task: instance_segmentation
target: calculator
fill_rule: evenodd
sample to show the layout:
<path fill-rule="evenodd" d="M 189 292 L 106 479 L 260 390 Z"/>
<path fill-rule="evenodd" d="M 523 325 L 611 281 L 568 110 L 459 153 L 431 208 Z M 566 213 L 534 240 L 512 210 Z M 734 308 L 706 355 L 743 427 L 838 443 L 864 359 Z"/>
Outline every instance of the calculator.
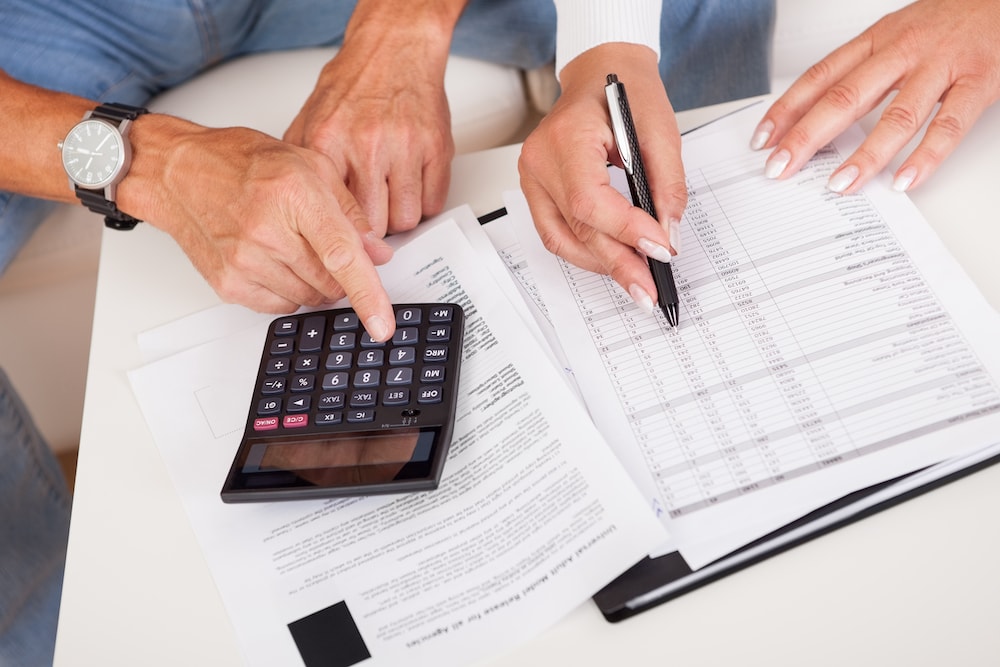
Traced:
<path fill-rule="evenodd" d="M 242 440 L 222 490 L 221 499 L 228 503 L 354 496 L 437 489 L 452 437 L 466 318 L 461 306 L 451 303 L 394 304 L 396 330 L 391 340 L 381 343 L 370 338 L 352 308 L 294 314 L 274 320 L 269 327 Z"/>

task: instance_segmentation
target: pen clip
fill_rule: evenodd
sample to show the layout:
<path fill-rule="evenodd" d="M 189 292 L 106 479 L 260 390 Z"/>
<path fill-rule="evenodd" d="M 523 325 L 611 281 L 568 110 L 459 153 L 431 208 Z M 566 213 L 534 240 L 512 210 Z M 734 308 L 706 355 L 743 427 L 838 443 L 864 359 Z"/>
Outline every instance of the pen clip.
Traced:
<path fill-rule="evenodd" d="M 615 74 L 608 74 L 607 79 L 607 84 L 605 88 L 607 98 L 612 130 L 617 148 L 626 172 L 632 175 L 633 171 L 633 162 L 623 108 L 623 98 L 624 88 Z"/>

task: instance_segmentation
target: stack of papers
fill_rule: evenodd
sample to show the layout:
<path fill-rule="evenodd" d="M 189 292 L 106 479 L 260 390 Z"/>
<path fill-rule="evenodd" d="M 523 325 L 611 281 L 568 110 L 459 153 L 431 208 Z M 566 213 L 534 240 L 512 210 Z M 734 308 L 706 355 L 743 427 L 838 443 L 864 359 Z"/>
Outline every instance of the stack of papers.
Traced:
<path fill-rule="evenodd" d="M 461 388 L 452 446 L 439 489 L 433 492 L 348 499 L 236 505 L 223 504 L 218 495 L 241 438 L 268 323 L 274 318 L 231 306 L 218 307 L 142 335 L 138 343 L 151 363 L 130 373 L 131 384 L 191 520 L 250 665 L 311 665 L 316 643 L 329 647 L 322 664 L 410 665 L 415 664 L 463 665 L 519 644 L 559 620 L 663 540 L 666 535 L 532 332 L 537 332 L 513 282 L 470 209 L 464 207 L 425 224 L 408 237 L 395 237 L 396 256 L 380 273 L 391 296 L 398 302 L 442 301 L 460 303 L 467 316 Z"/>
<path fill-rule="evenodd" d="M 989 344 L 1000 336 L 1000 320 L 940 245 L 908 200 L 879 182 L 848 198 L 826 192 L 826 177 L 861 138 L 853 131 L 820 153 L 799 175 L 780 183 L 763 178 L 760 157 L 743 148 L 758 114 L 755 110 L 723 119 L 685 137 L 684 160 L 689 176 L 690 202 L 674 271 L 682 299 L 680 327 L 641 312 L 612 280 L 570 266 L 542 249 L 521 193 L 505 193 L 507 214 L 480 226 L 468 208 L 452 211 L 393 241 L 398 253 L 379 273 L 396 302 L 455 301 L 469 314 L 456 432 L 440 490 L 424 494 L 270 504 L 224 505 L 218 494 L 240 439 L 269 317 L 226 305 L 146 333 L 139 341 L 149 364 L 130 373 L 131 383 L 195 529 L 249 664 L 310 664 L 309 635 L 317 633 L 344 647 L 339 664 L 464 664 L 504 650 L 542 631 L 645 557 L 679 553 L 692 571 L 709 572 L 731 553 L 850 493 L 918 471 L 954 469 L 996 451 L 1000 425 L 1000 354 Z"/>

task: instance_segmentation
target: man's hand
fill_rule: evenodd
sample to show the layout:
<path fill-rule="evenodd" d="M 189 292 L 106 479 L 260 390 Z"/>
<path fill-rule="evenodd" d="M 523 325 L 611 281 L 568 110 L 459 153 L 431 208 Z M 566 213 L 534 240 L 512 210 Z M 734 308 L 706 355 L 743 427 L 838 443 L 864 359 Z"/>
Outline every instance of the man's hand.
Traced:
<path fill-rule="evenodd" d="M 812 67 L 769 109 L 750 142 L 754 148 L 773 148 L 764 171 L 773 179 L 796 172 L 821 147 L 879 104 L 893 91 L 899 91 L 885 109 L 871 134 L 831 177 L 828 186 L 834 192 L 853 193 L 878 172 L 915 136 L 930 116 L 934 116 L 918 146 L 895 173 L 893 187 L 903 192 L 925 181 L 957 145 L 984 110 L 1000 96 L 1000 4 L 997 0 L 921 0 L 881 19 L 869 29 Z"/>
<path fill-rule="evenodd" d="M 133 126 L 133 167 L 119 189 L 120 208 L 170 233 L 220 297 L 265 312 L 292 312 L 301 305 L 321 306 L 347 295 L 372 337 L 384 341 L 394 330 L 393 311 L 374 266 L 388 261 L 393 252 L 369 226 L 365 214 L 340 179 L 333 163 L 322 155 L 245 128 L 208 129 L 174 118 L 153 114 L 141 117 Z"/>
<path fill-rule="evenodd" d="M 288 141 L 326 154 L 335 163 L 340 177 L 355 196 L 378 235 L 412 229 L 424 215 L 437 214 L 443 207 L 449 184 L 451 161 L 454 153 L 449 110 L 444 89 L 444 75 L 452 31 L 466 0 L 428 3 L 416 1 L 404 3 L 360 2 L 350 21 L 341 50 L 322 70 L 317 86 L 283 137 Z"/>
<path fill-rule="evenodd" d="M 652 313 L 657 291 L 647 264 L 637 250 L 662 261 L 669 260 L 671 245 L 670 228 L 678 225 L 686 205 L 687 192 L 680 152 L 680 140 L 675 118 L 658 72 L 655 54 L 644 46 L 615 43 L 598 46 L 573 59 L 561 72 L 562 94 L 554 107 L 525 142 L 519 162 L 521 185 L 543 244 L 550 251 L 583 268 L 612 276 L 645 311 Z M 616 73 L 626 87 L 652 195 L 660 219 L 659 223 L 639 208 L 634 206 L 611 186 L 606 163 L 621 163 L 613 138 L 604 87 L 608 73 Z"/>

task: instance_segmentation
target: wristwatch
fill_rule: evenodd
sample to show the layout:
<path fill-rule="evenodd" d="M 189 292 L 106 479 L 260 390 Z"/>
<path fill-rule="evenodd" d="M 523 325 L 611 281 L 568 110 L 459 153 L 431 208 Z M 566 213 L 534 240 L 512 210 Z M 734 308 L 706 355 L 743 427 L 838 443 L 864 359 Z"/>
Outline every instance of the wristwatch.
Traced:
<path fill-rule="evenodd" d="M 62 156 L 62 163 L 77 196 L 88 209 L 105 216 L 105 226 L 120 230 L 131 230 L 141 221 L 120 211 L 116 204 L 116 186 L 128 174 L 131 158 L 131 148 L 128 138 L 131 123 L 140 115 L 147 113 L 147 109 L 116 103 L 105 103 L 84 114 L 83 120 L 73 127 L 58 146 Z"/>

